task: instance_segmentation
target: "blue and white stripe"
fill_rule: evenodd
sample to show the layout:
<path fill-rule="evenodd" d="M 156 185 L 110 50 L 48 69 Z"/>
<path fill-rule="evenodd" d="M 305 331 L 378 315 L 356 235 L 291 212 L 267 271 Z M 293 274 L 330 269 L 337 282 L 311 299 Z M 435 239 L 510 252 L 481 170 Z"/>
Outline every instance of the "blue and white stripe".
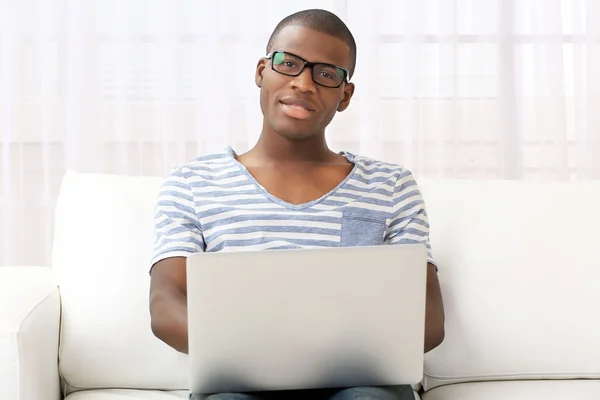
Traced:
<path fill-rule="evenodd" d="M 343 153 L 355 166 L 349 177 L 335 189 L 318 200 L 302 205 L 292 205 L 273 196 L 262 187 L 235 158 L 232 148 L 224 152 L 201 157 L 173 169 L 162 186 L 157 200 L 155 219 L 155 240 L 152 264 L 169 257 L 185 257 L 195 252 L 212 251 L 266 250 L 274 249 L 331 247 L 361 245 L 422 243 L 429 249 L 429 261 L 433 263 L 429 241 L 429 226 L 423 200 L 412 173 L 398 165 L 381 162 L 347 153 Z"/>

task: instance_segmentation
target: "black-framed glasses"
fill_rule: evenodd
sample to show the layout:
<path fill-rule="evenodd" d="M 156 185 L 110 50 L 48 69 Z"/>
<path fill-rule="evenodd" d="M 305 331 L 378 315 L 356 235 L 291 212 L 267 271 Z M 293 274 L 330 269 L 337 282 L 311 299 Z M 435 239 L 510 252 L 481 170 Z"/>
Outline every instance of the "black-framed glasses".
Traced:
<path fill-rule="evenodd" d="M 330 88 L 339 88 L 349 75 L 349 71 L 341 67 L 325 63 L 311 63 L 294 54 L 279 50 L 274 50 L 268 54 L 265 58 L 271 60 L 272 69 L 277 72 L 289 76 L 299 76 L 304 70 L 307 67 L 311 68 L 312 78 L 315 83 L 322 86 Z"/>

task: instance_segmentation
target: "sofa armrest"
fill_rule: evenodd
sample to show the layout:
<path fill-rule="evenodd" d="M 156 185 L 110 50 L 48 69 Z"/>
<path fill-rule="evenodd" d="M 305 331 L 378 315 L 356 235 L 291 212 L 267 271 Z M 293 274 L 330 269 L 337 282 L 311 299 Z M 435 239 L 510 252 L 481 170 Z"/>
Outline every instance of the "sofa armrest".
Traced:
<path fill-rule="evenodd" d="M 58 356 L 60 313 L 60 296 L 50 268 L 38 267 L 0 267 L 0 399 L 23 400 L 61 400 L 58 367 Z"/>

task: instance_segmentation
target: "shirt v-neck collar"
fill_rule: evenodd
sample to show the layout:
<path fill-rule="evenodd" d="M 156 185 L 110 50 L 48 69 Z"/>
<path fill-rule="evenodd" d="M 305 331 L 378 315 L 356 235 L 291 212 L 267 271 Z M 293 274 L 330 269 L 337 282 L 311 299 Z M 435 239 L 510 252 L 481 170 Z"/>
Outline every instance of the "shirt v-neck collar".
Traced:
<path fill-rule="evenodd" d="M 355 175 L 359 165 L 354 154 L 345 151 L 338 153 L 343 156 L 354 165 L 349 174 L 334 188 L 319 198 L 312 201 L 300 204 L 293 204 L 283 200 L 273 195 L 260 184 L 252 175 L 244 165 L 237 160 L 235 152 L 232 147 L 227 147 L 226 153 L 235 166 L 243 173 L 256 188 L 258 191 L 271 201 L 287 209 L 296 210 L 308 209 L 322 202 L 334 194 L 345 185 Z"/>

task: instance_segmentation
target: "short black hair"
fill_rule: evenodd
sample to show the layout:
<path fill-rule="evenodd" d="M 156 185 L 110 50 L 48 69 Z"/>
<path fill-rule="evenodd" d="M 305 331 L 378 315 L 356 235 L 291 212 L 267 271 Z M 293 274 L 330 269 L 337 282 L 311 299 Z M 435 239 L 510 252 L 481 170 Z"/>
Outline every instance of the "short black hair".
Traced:
<path fill-rule="evenodd" d="M 349 76 L 352 76 L 354 72 L 356 63 L 356 44 L 353 36 L 346 24 L 336 15 L 330 11 L 319 9 L 307 9 L 290 15 L 281 20 L 275 28 L 268 41 L 266 50 L 267 54 L 271 51 L 273 43 L 275 39 L 282 29 L 288 26 L 297 26 L 306 28 L 331 35 L 342 40 L 349 46 L 351 63 Z"/>

